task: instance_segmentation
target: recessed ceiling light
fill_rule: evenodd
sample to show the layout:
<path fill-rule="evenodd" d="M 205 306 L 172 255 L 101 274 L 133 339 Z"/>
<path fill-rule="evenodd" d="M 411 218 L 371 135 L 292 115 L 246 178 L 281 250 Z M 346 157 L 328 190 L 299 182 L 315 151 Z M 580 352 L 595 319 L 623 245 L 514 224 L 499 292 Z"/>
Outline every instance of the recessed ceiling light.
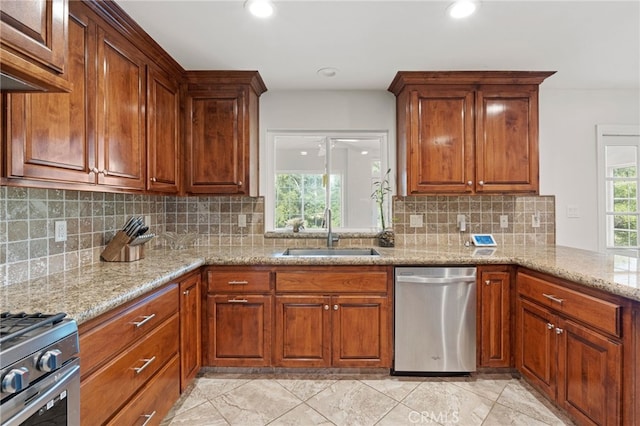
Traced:
<path fill-rule="evenodd" d="M 458 0 L 449 6 L 447 10 L 450 17 L 457 19 L 464 18 L 469 16 L 474 13 L 478 6 L 478 2 L 470 0 Z"/>
<path fill-rule="evenodd" d="M 306 151 L 300 151 L 300 155 L 305 156 L 309 153 Z"/>
<path fill-rule="evenodd" d="M 271 16 L 275 11 L 275 6 L 271 0 L 245 0 L 244 7 L 253 15 L 260 18 L 266 18 Z"/>
<path fill-rule="evenodd" d="M 362 152 L 361 150 L 361 155 L 367 155 L 368 153 L 368 151 L 364 150 Z"/>
<path fill-rule="evenodd" d="M 326 67 L 318 70 L 317 73 L 319 76 L 330 78 L 336 76 L 338 72 L 338 69 L 331 67 Z"/>

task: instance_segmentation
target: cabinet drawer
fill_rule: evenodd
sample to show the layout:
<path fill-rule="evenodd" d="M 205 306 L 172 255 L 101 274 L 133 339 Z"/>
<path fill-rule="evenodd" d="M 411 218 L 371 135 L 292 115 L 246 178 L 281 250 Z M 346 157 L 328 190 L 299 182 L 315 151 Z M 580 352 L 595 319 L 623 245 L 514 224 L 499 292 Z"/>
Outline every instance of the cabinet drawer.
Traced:
<path fill-rule="evenodd" d="M 324 294 L 340 292 L 357 293 L 386 293 L 388 288 L 387 284 L 387 273 L 383 271 L 347 272 L 321 272 L 311 270 L 307 271 L 276 272 L 276 291 L 281 292 L 311 292 L 319 294 Z"/>
<path fill-rule="evenodd" d="M 210 270 L 207 273 L 208 293 L 231 292 L 237 293 L 240 292 L 252 293 L 261 292 L 268 292 L 271 290 L 270 279 L 270 272 L 266 271 L 244 271 L 240 270 L 231 272 Z"/>
<path fill-rule="evenodd" d="M 179 358 L 176 354 L 168 364 L 137 393 L 136 397 L 121 410 L 109 423 L 109 425 L 144 425 L 148 426 L 160 424 L 166 414 L 171 408 L 174 401 L 178 400 L 180 395 L 179 388 Z M 159 394 L 163 397 L 158 398 Z"/>
<path fill-rule="evenodd" d="M 81 383 L 81 416 L 82 424 L 92 425 L 101 424 L 113 414 L 142 386 L 174 356 L 178 353 L 179 319 L 177 313 L 154 330 L 136 344 L 106 365 Z"/>
<path fill-rule="evenodd" d="M 621 336 L 621 306 L 616 304 L 581 293 L 524 273 L 517 273 L 517 286 L 519 294 L 564 314 L 579 320 L 612 335 Z"/>
<path fill-rule="evenodd" d="M 81 373 L 83 378 L 105 362 L 111 359 L 125 347 L 142 338 L 146 334 L 178 311 L 178 287 L 176 283 L 166 287 L 135 304 L 121 311 L 116 311 L 115 315 L 101 324 L 84 333 L 81 327 L 80 336 L 80 345 Z"/>

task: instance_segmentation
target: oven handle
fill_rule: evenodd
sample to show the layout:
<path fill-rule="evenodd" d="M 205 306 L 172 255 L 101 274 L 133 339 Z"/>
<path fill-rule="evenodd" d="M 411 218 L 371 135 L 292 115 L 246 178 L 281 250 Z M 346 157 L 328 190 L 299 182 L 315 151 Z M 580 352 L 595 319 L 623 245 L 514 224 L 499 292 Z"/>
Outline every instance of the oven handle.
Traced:
<path fill-rule="evenodd" d="M 2 426 L 19 426 L 42 408 L 51 400 L 57 396 L 65 390 L 67 391 L 67 418 L 68 424 L 79 424 L 80 418 L 79 393 L 80 395 L 80 372 L 79 359 L 75 358 L 56 371 L 50 374 L 35 384 L 25 390 L 22 395 L 19 394 L 7 402 L 25 406 L 8 420 L 3 418 Z M 30 394 L 28 390 L 36 386 L 43 393 Z M 17 397 L 20 400 L 14 401 Z"/>

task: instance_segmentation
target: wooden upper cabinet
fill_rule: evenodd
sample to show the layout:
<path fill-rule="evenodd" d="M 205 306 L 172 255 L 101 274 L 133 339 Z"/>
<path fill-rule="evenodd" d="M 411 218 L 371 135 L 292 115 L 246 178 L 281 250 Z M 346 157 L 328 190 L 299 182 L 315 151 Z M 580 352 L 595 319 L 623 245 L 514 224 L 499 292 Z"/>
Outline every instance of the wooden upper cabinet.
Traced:
<path fill-rule="evenodd" d="M 476 140 L 476 192 L 539 192 L 538 113 L 538 85 L 484 85 L 479 87 L 476 93 L 477 109 Z"/>
<path fill-rule="evenodd" d="M 99 184 L 128 189 L 145 189 L 146 151 L 145 111 L 146 65 L 145 58 L 133 45 L 118 34 L 98 28 L 98 46 L 97 50 L 98 70 L 97 86 L 98 90 L 97 117 L 97 171 Z"/>
<path fill-rule="evenodd" d="M 95 45 L 96 37 L 96 26 L 87 16 L 79 11 L 72 10 L 69 19 L 69 50 L 66 74 L 74 86 L 74 90 L 68 93 L 36 93 L 30 94 L 12 93 L 7 98 L 8 105 L 5 135 L 7 151 L 7 180 L 26 179 L 44 181 L 94 184 L 96 177 L 90 170 L 95 167 L 94 136 L 92 129 L 92 116 L 87 106 L 92 104 L 95 93 L 95 50 L 89 47 Z"/>
<path fill-rule="evenodd" d="M 148 70 L 147 83 L 147 189 L 155 192 L 174 193 L 179 192 L 180 176 L 180 136 L 179 132 L 180 110 L 179 104 L 180 100 L 178 83 L 151 65 Z"/>
<path fill-rule="evenodd" d="M 474 93 L 471 87 L 425 87 L 411 91 L 410 96 L 410 139 L 412 143 L 407 147 L 408 177 L 409 193 L 452 192 L 469 192 L 474 178 Z"/>
<path fill-rule="evenodd" d="M 230 72 L 224 71 L 195 71 L 186 73 L 185 95 L 185 191 L 191 194 L 232 194 L 257 195 L 258 186 L 258 98 L 266 89 L 262 80 L 257 72 L 249 71 Z"/>
<path fill-rule="evenodd" d="M 404 195 L 439 193 L 445 194 L 478 193 L 537 193 L 539 189 L 538 164 L 538 85 L 554 72 L 487 72 L 461 71 L 457 72 L 399 72 L 389 88 L 397 97 L 397 152 L 399 181 L 398 193 Z"/>
<path fill-rule="evenodd" d="M 71 91 L 72 85 L 64 75 L 66 64 L 67 44 L 68 0 L 1 0 L 0 5 L 0 61 L 2 73 L 8 75 L 9 79 L 2 79 L 2 89 L 20 91 Z"/>

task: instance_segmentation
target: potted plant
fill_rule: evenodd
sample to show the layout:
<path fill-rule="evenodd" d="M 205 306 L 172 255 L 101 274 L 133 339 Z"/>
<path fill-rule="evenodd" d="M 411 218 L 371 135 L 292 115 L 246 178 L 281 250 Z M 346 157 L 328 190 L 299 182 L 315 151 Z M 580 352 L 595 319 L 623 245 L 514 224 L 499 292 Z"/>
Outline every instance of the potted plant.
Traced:
<path fill-rule="evenodd" d="M 294 233 L 298 232 L 302 229 L 304 229 L 304 223 L 305 223 L 304 219 L 300 218 L 301 217 L 298 217 L 290 219 L 287 221 L 287 225 L 292 227 Z"/>
<path fill-rule="evenodd" d="M 391 169 L 389 168 L 382 178 L 382 179 L 373 183 L 374 189 L 371 195 L 371 197 L 376 203 L 378 207 L 381 221 L 382 230 L 377 236 L 380 247 L 393 247 L 395 242 L 395 236 L 393 230 L 386 227 L 384 206 L 386 197 L 391 193 L 391 186 L 389 180 Z"/>

